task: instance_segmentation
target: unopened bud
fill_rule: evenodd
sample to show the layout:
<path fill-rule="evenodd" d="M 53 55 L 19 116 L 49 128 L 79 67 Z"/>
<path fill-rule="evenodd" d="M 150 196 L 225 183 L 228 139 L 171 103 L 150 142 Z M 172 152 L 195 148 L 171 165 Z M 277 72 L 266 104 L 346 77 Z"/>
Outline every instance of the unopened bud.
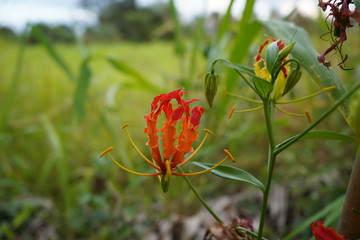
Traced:
<path fill-rule="evenodd" d="M 293 48 L 295 44 L 295 42 L 292 42 L 291 44 L 285 47 L 281 50 L 279 51 L 278 55 L 278 59 L 284 60 L 282 59 L 284 59 L 289 55 Z"/>
<path fill-rule="evenodd" d="M 218 75 L 212 72 L 206 75 L 204 86 L 204 91 L 206 99 L 210 107 L 212 107 L 213 101 L 217 92 L 219 79 Z"/>
<path fill-rule="evenodd" d="M 298 83 L 301 76 L 301 71 L 296 69 L 292 71 L 291 71 L 286 81 L 286 84 L 284 90 L 282 94 L 282 96 L 285 96 L 288 92 L 294 88 L 297 83 Z"/>

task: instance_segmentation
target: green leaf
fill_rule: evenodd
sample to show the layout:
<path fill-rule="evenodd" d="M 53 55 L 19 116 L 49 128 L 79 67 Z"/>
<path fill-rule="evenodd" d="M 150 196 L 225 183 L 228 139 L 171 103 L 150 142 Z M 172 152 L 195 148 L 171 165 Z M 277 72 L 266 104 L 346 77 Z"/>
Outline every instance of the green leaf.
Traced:
<path fill-rule="evenodd" d="M 174 0 L 170 0 L 169 5 L 169 9 L 174 26 L 175 40 L 175 50 L 177 55 L 181 57 L 184 56 L 185 52 L 184 41 L 181 35 L 181 26 L 178 13 L 175 5 Z"/>
<path fill-rule="evenodd" d="M 232 14 L 231 12 L 233 4 L 235 1 L 236 0 L 231 0 L 228 6 L 226 13 L 225 13 L 220 21 L 220 23 L 218 29 L 216 38 L 216 42 L 219 43 L 226 33 L 231 32 L 229 31 L 231 24 L 232 18 Z"/>
<path fill-rule="evenodd" d="M 82 116 L 83 118 L 85 111 L 85 107 L 84 107 L 86 99 L 87 92 L 89 85 L 91 77 L 91 70 L 89 65 L 90 59 L 91 58 L 85 58 L 82 63 L 80 67 L 80 73 L 79 78 L 77 82 L 77 86 L 76 91 L 74 97 L 74 108 L 78 116 Z"/>
<path fill-rule="evenodd" d="M 310 131 L 297 141 L 298 142 L 307 139 L 314 139 L 333 140 L 338 140 L 348 142 L 356 142 L 356 138 L 347 135 L 332 131 L 322 130 L 313 130 L 315 131 Z M 278 145 L 277 144 L 277 148 L 281 147 L 282 146 L 294 138 L 295 138 L 298 136 L 296 135 L 284 141 Z"/>
<path fill-rule="evenodd" d="M 299 70 L 296 69 L 291 71 L 286 81 L 285 87 L 283 92 L 282 95 L 283 96 L 285 96 L 288 92 L 294 88 L 299 81 L 302 74 L 300 70 Z"/>
<path fill-rule="evenodd" d="M 359 141 L 360 139 L 360 91 L 356 91 L 358 92 L 352 96 L 351 100 L 349 117 L 350 121 L 350 126 L 351 126 L 358 137 Z"/>
<path fill-rule="evenodd" d="M 139 86 L 146 89 L 151 90 L 157 93 L 161 92 L 161 90 L 158 86 L 153 83 L 148 79 L 141 73 L 123 61 L 111 57 L 107 57 L 107 61 L 116 69 L 125 74 L 134 78 L 137 82 Z"/>
<path fill-rule="evenodd" d="M 277 61 L 279 50 L 276 42 L 273 42 L 269 44 L 266 51 L 266 66 L 268 71 L 272 76 L 274 68 L 276 68 L 275 63 L 277 63 Z"/>
<path fill-rule="evenodd" d="M 330 92 L 330 97 L 335 101 L 341 97 L 346 91 L 345 87 L 340 79 L 337 75 L 332 68 L 326 68 L 316 60 L 319 54 L 314 48 L 310 40 L 309 36 L 305 30 L 301 28 L 296 26 L 292 23 L 276 20 L 271 20 L 262 22 L 271 36 L 280 39 L 285 39 L 289 41 L 293 39 L 292 41 L 296 42 L 296 47 L 294 47 L 291 53 L 293 57 L 297 59 L 300 63 L 303 68 L 307 71 L 310 77 L 322 88 L 333 86 L 336 86 L 336 88 Z M 349 104 L 349 100 L 345 100 L 339 109 L 346 119 L 348 115 Z"/>
<path fill-rule="evenodd" d="M 266 98 L 273 89 L 273 85 L 269 82 L 263 79 L 257 77 L 253 77 L 253 80 L 255 88 L 256 89 L 259 96 L 260 97 L 263 99 L 264 98 Z"/>
<path fill-rule="evenodd" d="M 218 176 L 226 179 L 244 182 L 246 182 L 255 186 L 264 192 L 265 188 L 263 184 L 263 183 L 259 181 L 259 180 L 249 173 L 241 169 L 231 166 L 222 165 L 220 166 L 219 166 L 215 169 L 211 170 L 210 172 Z M 194 162 L 192 163 L 204 169 L 208 169 L 214 166 L 215 164 L 206 163 Z"/>
<path fill-rule="evenodd" d="M 238 64 L 236 64 L 224 59 L 218 59 L 217 61 L 236 71 L 239 71 L 253 77 L 257 77 L 257 76 L 252 68 L 250 68 L 244 65 Z"/>

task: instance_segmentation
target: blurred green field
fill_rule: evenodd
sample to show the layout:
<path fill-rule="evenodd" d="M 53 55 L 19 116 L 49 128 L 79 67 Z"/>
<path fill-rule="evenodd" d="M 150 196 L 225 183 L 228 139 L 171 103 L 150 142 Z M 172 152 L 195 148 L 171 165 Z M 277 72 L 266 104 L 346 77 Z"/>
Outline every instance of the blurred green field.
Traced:
<path fill-rule="evenodd" d="M 83 99 L 83 109 L 73 108 L 78 85 L 68 77 L 43 45 L 26 45 L 21 52 L 21 42 L 0 40 L 0 102 L 1 106 L 0 157 L 0 239 L 55 239 L 139 239 L 156 226 L 160 220 L 176 215 L 183 217 L 192 216 L 201 206 L 181 178 L 173 178 L 170 191 L 163 195 L 157 178 L 137 177 L 120 170 L 107 158 L 98 158 L 101 151 L 110 146 L 115 146 L 114 154 L 128 167 L 140 171 L 149 171 L 146 164 L 136 153 L 121 130 L 122 124 L 129 123 L 129 131 L 140 149 L 148 155 L 143 117 L 149 112 L 151 99 L 160 93 L 187 86 L 190 93 L 187 97 L 204 99 L 202 85 L 210 60 L 202 55 L 207 43 L 202 43 L 196 53 L 191 52 L 195 45 L 189 39 L 187 55 L 180 56 L 175 53 L 173 43 L 157 41 L 146 43 L 93 43 L 80 47 L 76 45 L 56 45 L 56 49 L 74 75 L 79 76 L 84 57 L 90 56 L 88 69 L 91 73 L 90 81 Z M 342 142 L 314 140 L 306 142 L 301 142 L 279 157 L 275 184 L 286 188 L 288 213 L 285 233 L 344 193 L 356 150 L 354 145 Z M 240 109 L 251 108 L 251 104 L 225 95 L 222 86 L 213 110 L 201 101 L 206 110 L 201 128 L 208 128 L 216 133 L 200 152 L 196 161 L 216 162 L 223 157 L 222 149 L 228 148 L 238 160 L 233 165 L 245 169 L 261 179 L 266 171 L 265 160 L 267 141 L 261 111 L 235 115 L 230 121 L 225 117 L 231 106 L 235 105 Z M 219 179 L 209 174 L 190 178 L 206 199 L 216 199 L 222 196 L 232 196 L 243 191 L 253 191 L 248 186 Z M 276 121 L 278 141 L 295 134 L 307 125 L 306 119 L 293 117 L 278 113 Z M 310 109 L 315 118 L 330 103 L 326 94 L 309 101 L 289 106 L 286 110 L 298 112 Z M 340 114 L 336 112 L 318 128 L 351 134 L 351 131 Z M 259 200 L 256 196 L 237 204 L 242 205 L 236 214 L 244 214 L 256 218 Z M 302 96 L 319 89 L 306 74 L 293 95 Z M 249 49 L 252 54 L 263 39 L 260 35 L 255 37 Z M 234 81 L 232 91 L 247 93 L 241 84 Z M 123 64 L 121 72 L 109 61 L 109 57 Z M 251 64 L 253 55 L 245 57 L 243 61 Z M 185 170 L 193 171 L 197 168 L 189 163 Z M 220 103 L 226 97 L 228 102 L 223 110 Z M 255 210 L 250 213 L 242 208 Z M 224 75 L 226 70 L 219 69 Z"/>

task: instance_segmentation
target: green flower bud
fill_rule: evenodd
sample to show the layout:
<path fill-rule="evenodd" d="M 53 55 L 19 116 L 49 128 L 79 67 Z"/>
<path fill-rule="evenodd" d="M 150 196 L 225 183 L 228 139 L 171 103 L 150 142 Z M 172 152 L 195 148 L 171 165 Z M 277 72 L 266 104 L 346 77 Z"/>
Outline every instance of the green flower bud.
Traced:
<path fill-rule="evenodd" d="M 281 50 L 279 51 L 278 55 L 278 59 L 282 61 L 284 59 L 289 55 L 293 48 L 295 44 L 295 42 L 292 42 L 291 44 L 285 47 Z"/>
<path fill-rule="evenodd" d="M 207 74 L 205 79 L 204 86 L 204 91 L 206 99 L 210 107 L 212 107 L 213 101 L 217 92 L 218 88 L 219 78 L 219 76 L 213 72 Z"/>
<path fill-rule="evenodd" d="M 291 71 L 286 81 L 285 87 L 283 92 L 282 95 L 283 96 L 287 94 L 291 89 L 293 89 L 298 82 L 301 76 L 301 71 L 296 69 Z"/>

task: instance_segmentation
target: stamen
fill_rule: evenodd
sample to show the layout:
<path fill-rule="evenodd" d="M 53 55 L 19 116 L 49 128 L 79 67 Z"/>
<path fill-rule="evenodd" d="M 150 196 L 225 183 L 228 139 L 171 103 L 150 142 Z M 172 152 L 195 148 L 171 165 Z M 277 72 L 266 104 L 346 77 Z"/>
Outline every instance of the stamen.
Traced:
<path fill-rule="evenodd" d="M 263 108 L 263 106 L 258 107 L 244 110 L 234 111 L 236 113 L 242 113 L 254 111 L 258 110 Z"/>
<path fill-rule="evenodd" d="M 305 114 L 301 114 L 289 112 L 275 105 L 275 108 L 279 110 L 279 111 L 292 116 L 301 117 L 306 117 L 306 116 Z"/>
<path fill-rule="evenodd" d="M 131 144 L 141 157 L 149 164 L 156 169 L 160 171 L 161 169 L 153 163 L 147 158 L 145 156 L 142 152 L 138 149 L 130 136 L 130 135 L 126 127 L 129 125 L 127 124 L 126 124 L 121 128 L 124 129 L 127 136 Z"/>
<path fill-rule="evenodd" d="M 258 103 L 262 103 L 262 101 L 249 98 L 239 95 L 228 92 L 225 93 L 228 94 L 228 95 L 236 97 L 250 102 Z"/>
<path fill-rule="evenodd" d="M 204 131 L 212 135 L 214 135 L 214 133 L 208 129 L 204 129 Z"/>
<path fill-rule="evenodd" d="M 113 147 L 109 147 L 106 149 L 100 154 L 100 158 L 106 154 L 107 153 L 113 150 Z"/>
<path fill-rule="evenodd" d="M 228 115 L 228 119 L 230 119 L 232 116 L 236 108 L 234 107 L 236 106 L 233 106 L 230 111 Z"/>
<path fill-rule="evenodd" d="M 122 129 L 126 128 L 129 124 L 127 123 L 125 124 L 120 128 Z"/>
<path fill-rule="evenodd" d="M 161 178 L 159 174 L 158 176 L 157 176 L 160 183 L 161 183 Z M 155 170 L 157 173 L 162 172 L 156 169 Z M 155 160 L 153 159 L 152 159 L 154 164 L 155 164 Z"/>
<path fill-rule="evenodd" d="M 310 113 L 307 111 L 305 111 L 306 116 L 309 123 L 312 123 L 312 119 Z"/>
<path fill-rule="evenodd" d="M 327 87 L 322 89 L 323 92 L 331 91 L 337 88 L 336 86 L 330 86 L 332 87 Z"/>
<path fill-rule="evenodd" d="M 318 95 L 324 92 L 330 91 L 336 89 L 336 86 L 330 86 L 332 87 L 327 87 L 322 89 L 322 90 L 312 94 L 305 97 L 300 98 L 292 100 L 286 101 L 277 101 L 276 104 L 285 104 L 297 102 L 309 99 Z"/>
<path fill-rule="evenodd" d="M 173 173 L 173 175 L 180 176 L 192 176 L 197 175 L 208 172 L 216 168 L 224 162 L 229 156 L 228 154 L 225 158 L 224 158 L 218 163 L 212 167 L 208 169 L 202 171 L 191 173 Z"/>
<path fill-rule="evenodd" d="M 131 173 L 135 175 L 144 176 L 155 176 L 163 174 L 161 172 L 149 174 L 150 173 L 140 173 L 129 169 L 123 166 L 115 160 L 109 152 L 108 151 L 108 155 L 113 162 L 119 167 L 125 171 Z"/>
<path fill-rule="evenodd" d="M 224 151 L 233 162 L 235 162 L 235 160 L 231 153 L 226 149 L 224 149 Z"/>
<path fill-rule="evenodd" d="M 203 139 L 199 145 L 193 153 L 185 160 L 181 163 L 179 165 L 180 167 L 187 163 L 189 161 L 194 157 L 203 145 L 205 142 L 209 134 L 213 134 L 212 133 L 210 130 L 206 129 L 204 129 L 206 133 Z"/>

